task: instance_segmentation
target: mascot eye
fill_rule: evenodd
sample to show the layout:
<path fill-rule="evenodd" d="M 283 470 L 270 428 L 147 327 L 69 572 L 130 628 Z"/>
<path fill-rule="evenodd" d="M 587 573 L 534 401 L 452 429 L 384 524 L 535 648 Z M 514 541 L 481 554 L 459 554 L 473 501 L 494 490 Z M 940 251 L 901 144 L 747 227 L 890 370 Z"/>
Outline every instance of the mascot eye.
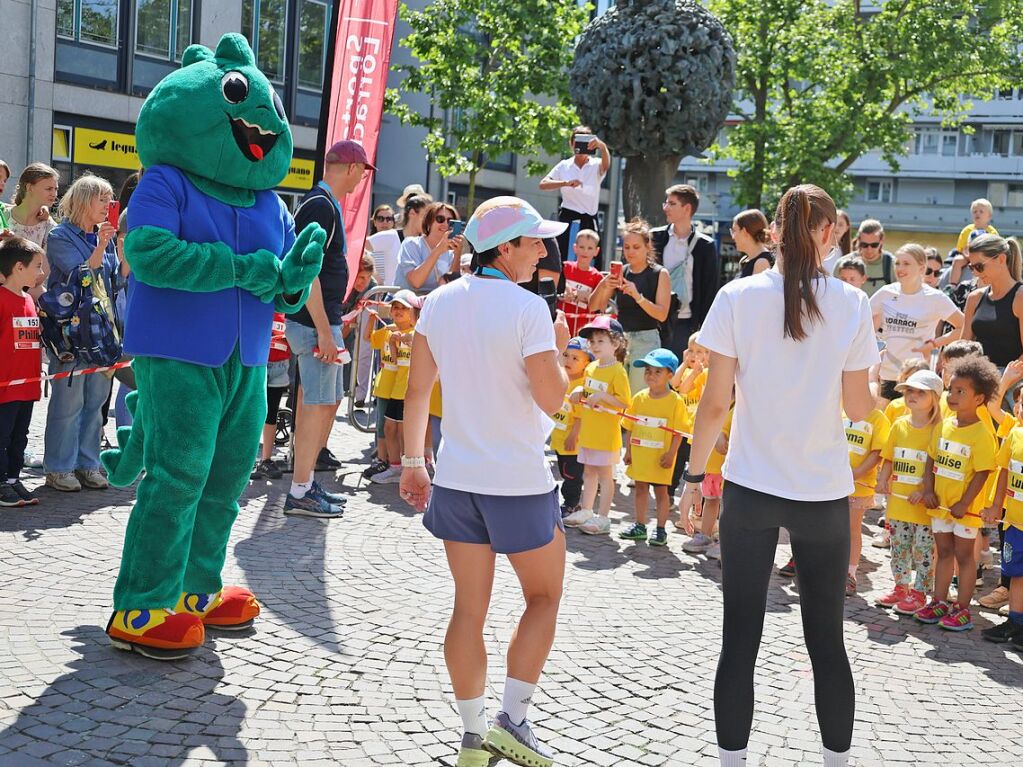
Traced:
<path fill-rule="evenodd" d="M 278 115 L 283 120 L 287 120 L 284 105 L 276 91 L 272 89 L 272 95 L 274 106 Z"/>
<path fill-rule="evenodd" d="M 248 94 L 248 81 L 246 77 L 237 71 L 227 73 L 222 79 L 222 89 L 225 99 L 232 104 L 236 104 L 244 101 Z"/>

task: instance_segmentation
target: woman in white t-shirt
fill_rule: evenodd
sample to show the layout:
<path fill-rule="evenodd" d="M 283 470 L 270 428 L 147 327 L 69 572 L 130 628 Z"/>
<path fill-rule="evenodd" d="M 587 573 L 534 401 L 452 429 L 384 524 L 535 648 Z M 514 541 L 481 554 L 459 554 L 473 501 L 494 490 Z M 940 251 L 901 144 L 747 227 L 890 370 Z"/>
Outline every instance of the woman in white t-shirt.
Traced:
<path fill-rule="evenodd" d="M 405 454 L 400 487 L 402 497 L 419 511 L 426 510 L 424 526 L 443 543 L 455 585 L 454 609 L 445 640 L 445 657 L 464 731 L 458 765 L 487 765 L 495 753 L 517 764 L 550 765 L 554 756 L 537 741 L 526 718 L 528 705 L 553 642 L 564 574 L 565 540 L 555 482 L 545 457 L 545 441 L 554 424 L 549 417 L 562 407 L 568 381 L 557 359 L 570 340 L 564 314 L 553 323 L 546 301 L 517 284 L 529 280 L 545 250 L 542 240 L 560 235 L 567 225 L 543 220 L 529 204 L 515 197 L 498 197 L 481 204 L 468 223 L 464 234 L 477 253 L 478 271 L 441 287 L 427 297 L 414 335 L 404 420 Z M 507 675 L 501 709 L 489 729 L 485 709 L 486 655 L 483 634 L 498 553 L 506 554 L 519 579 L 527 608 L 509 645 Z M 443 434 L 432 484 L 423 457 L 430 392 L 439 374 L 442 392 Z"/>
<path fill-rule="evenodd" d="M 788 530 L 796 563 L 805 638 L 814 674 L 816 706 L 827 767 L 847 765 L 854 717 L 854 684 L 843 641 L 843 607 L 850 536 L 847 498 L 854 491 L 841 410 L 857 421 L 867 415 L 875 403 L 867 375 L 879 360 L 866 294 L 820 271 L 837 217 L 833 201 L 821 188 L 805 184 L 788 190 L 778 206 L 779 262 L 773 269 L 728 284 L 719 291 L 702 327 L 699 342 L 711 352 L 710 373 L 696 417 L 690 463 L 684 474 L 687 495 L 698 499 L 706 464 L 720 432 L 736 389 L 735 407 L 726 463 L 720 534 L 724 606 L 722 648 L 715 681 L 714 704 L 719 754 L 724 767 L 745 765 L 753 708 L 754 670 L 762 632 L 768 586 L 780 527 Z"/>
<path fill-rule="evenodd" d="M 927 263 L 927 253 L 923 246 L 910 242 L 896 251 L 894 272 L 898 282 L 882 287 L 869 299 L 874 325 L 878 332 L 878 338 L 886 344 L 880 370 L 881 387 L 879 394 L 887 402 L 900 396 L 895 390 L 903 362 L 918 355 L 929 361 L 934 350 L 954 340 L 963 322 L 963 314 L 945 293 L 923 283 Z M 938 337 L 933 336 L 935 329 L 940 321 L 950 323 L 952 330 Z"/>

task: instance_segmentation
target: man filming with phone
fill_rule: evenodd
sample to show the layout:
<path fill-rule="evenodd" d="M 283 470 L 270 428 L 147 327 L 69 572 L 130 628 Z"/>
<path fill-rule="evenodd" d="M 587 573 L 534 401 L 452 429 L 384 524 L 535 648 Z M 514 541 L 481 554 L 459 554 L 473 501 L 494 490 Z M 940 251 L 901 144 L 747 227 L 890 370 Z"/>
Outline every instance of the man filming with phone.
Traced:
<path fill-rule="evenodd" d="M 578 126 L 572 130 L 570 142 L 574 155 L 559 162 L 539 183 L 540 190 L 560 190 L 562 200 L 558 214 L 559 221 L 569 223 L 579 221 L 579 229 L 590 229 L 599 232 L 596 216 L 598 210 L 601 184 L 610 167 L 611 155 L 606 144 L 594 135 L 588 126 Z M 568 257 L 571 225 L 556 238 L 562 258 Z M 544 264 L 541 260 L 539 277 L 550 276 L 544 273 Z"/>

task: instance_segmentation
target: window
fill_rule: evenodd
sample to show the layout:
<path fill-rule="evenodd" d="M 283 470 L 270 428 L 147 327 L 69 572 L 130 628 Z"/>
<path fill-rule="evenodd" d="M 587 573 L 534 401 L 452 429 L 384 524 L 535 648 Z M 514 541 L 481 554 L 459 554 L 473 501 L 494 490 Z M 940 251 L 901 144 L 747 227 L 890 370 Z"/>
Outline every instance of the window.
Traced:
<path fill-rule="evenodd" d="M 992 133 L 992 154 L 1000 156 L 1008 156 L 1010 152 L 1011 139 L 1012 133 L 1010 130 L 994 130 Z"/>
<path fill-rule="evenodd" d="M 298 69 L 298 83 L 300 87 L 307 87 L 319 90 L 323 87 L 325 64 L 325 42 L 327 37 L 330 18 L 330 6 L 323 0 L 299 0 L 299 20 Z"/>
<path fill-rule="evenodd" d="M 941 154 L 944 156 L 955 156 L 957 152 L 958 142 L 958 133 L 944 132 L 942 135 L 942 149 Z"/>
<path fill-rule="evenodd" d="M 57 35 L 81 42 L 117 48 L 118 42 L 119 0 L 58 0 L 56 11 L 57 17 Z"/>
<path fill-rule="evenodd" d="M 915 130 L 913 153 L 920 155 L 929 155 L 956 156 L 958 141 L 958 132 L 927 128 Z"/>
<path fill-rule="evenodd" d="M 889 180 L 868 180 L 866 183 L 866 191 L 865 198 L 867 202 L 891 203 L 893 196 L 893 181 Z"/>
<path fill-rule="evenodd" d="M 287 16 L 287 0 L 243 0 L 242 9 L 242 30 L 254 51 L 258 66 L 270 80 L 279 83 L 284 82 Z"/>
<path fill-rule="evenodd" d="M 1023 208 L 1023 184 L 1008 184 L 1006 203 L 1007 207 Z"/>
<path fill-rule="evenodd" d="M 184 50 L 191 41 L 192 0 L 136 0 L 137 7 L 136 28 L 136 52 L 172 61 L 180 61 Z"/>

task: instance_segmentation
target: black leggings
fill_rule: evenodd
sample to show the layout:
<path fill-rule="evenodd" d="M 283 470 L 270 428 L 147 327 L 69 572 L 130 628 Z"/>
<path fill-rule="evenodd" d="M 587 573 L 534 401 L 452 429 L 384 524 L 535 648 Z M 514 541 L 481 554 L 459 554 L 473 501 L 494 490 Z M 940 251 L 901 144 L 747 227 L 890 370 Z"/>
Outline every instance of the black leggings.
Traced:
<path fill-rule="evenodd" d="M 832 501 L 802 502 L 783 499 L 727 482 L 724 487 L 720 528 L 724 607 L 722 648 L 715 679 L 714 704 L 718 746 L 731 751 L 747 748 L 754 708 L 754 671 L 762 634 L 767 594 L 780 527 L 788 529 L 795 561 L 805 642 L 813 669 L 816 710 L 824 747 L 837 752 L 847 752 L 851 743 L 855 704 L 854 684 L 843 639 L 844 593 L 850 540 L 848 502 L 845 497 Z"/>
<path fill-rule="evenodd" d="M 267 386 L 267 414 L 265 421 L 265 425 L 273 425 L 277 423 L 281 398 L 288 392 L 288 387 L 273 387 Z"/>

